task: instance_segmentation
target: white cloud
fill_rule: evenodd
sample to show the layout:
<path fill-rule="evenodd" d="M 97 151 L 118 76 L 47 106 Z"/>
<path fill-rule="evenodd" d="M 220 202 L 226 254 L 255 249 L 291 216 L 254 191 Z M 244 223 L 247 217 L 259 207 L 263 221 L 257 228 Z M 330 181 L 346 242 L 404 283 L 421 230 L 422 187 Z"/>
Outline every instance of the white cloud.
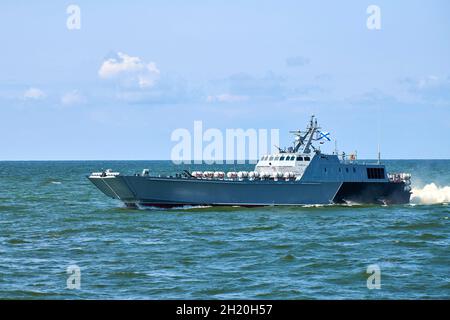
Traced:
<path fill-rule="evenodd" d="M 418 98 L 421 102 L 426 103 L 432 103 L 437 104 L 448 105 L 450 100 L 450 76 L 443 76 L 429 75 L 424 77 L 416 78 L 407 78 L 402 80 L 401 83 L 406 86 L 409 93 Z"/>
<path fill-rule="evenodd" d="M 154 86 L 155 82 L 155 79 L 151 79 L 153 78 L 148 76 L 143 75 L 139 75 L 137 78 L 138 80 L 138 84 L 140 88 L 145 88 Z"/>
<path fill-rule="evenodd" d="M 32 87 L 25 91 L 25 92 L 23 96 L 24 99 L 40 100 L 46 97 L 46 94 L 41 90 L 37 88 Z"/>
<path fill-rule="evenodd" d="M 247 96 L 239 95 L 233 95 L 225 93 L 226 94 L 212 95 L 208 96 L 206 101 L 211 103 L 214 102 L 241 102 L 249 100 Z"/>
<path fill-rule="evenodd" d="M 73 90 L 73 91 L 65 93 L 61 98 L 61 104 L 66 105 L 66 106 L 71 105 L 80 104 L 85 102 L 85 98 L 76 90 Z"/>
<path fill-rule="evenodd" d="M 160 71 L 154 62 L 144 62 L 141 58 L 130 56 L 122 52 L 118 52 L 117 57 L 108 59 L 103 62 L 98 72 L 99 77 L 103 79 L 122 79 L 126 84 L 135 83 L 141 88 L 147 88 L 153 86 L 160 75 Z"/>

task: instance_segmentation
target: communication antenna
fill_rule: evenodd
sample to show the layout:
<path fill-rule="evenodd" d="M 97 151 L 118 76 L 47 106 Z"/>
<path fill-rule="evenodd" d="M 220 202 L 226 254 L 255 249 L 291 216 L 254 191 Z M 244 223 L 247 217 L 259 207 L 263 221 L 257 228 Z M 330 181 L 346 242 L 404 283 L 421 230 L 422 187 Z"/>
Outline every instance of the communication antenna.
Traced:
<path fill-rule="evenodd" d="M 378 162 L 376 163 L 380 164 L 381 155 L 380 148 L 380 143 L 378 143 Z"/>

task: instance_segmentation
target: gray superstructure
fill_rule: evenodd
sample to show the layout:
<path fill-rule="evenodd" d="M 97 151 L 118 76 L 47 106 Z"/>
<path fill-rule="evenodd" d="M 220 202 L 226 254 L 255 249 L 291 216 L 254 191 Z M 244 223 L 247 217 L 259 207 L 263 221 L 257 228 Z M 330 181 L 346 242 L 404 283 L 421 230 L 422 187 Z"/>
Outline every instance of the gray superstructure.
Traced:
<path fill-rule="evenodd" d="M 355 155 L 324 154 L 312 144 L 324 136 L 313 115 L 305 131 L 294 131 L 295 139 L 294 146 L 286 150 L 279 149 L 278 153 L 262 156 L 256 165 L 254 171 L 246 172 L 186 172 L 175 177 L 162 177 L 150 176 L 147 170 L 135 175 L 125 175 L 109 170 L 93 173 L 88 177 L 90 181 L 109 197 L 121 200 L 129 206 L 153 206 L 166 207 L 190 205 L 227 205 L 250 206 L 282 205 L 334 204 L 351 202 L 360 203 L 380 203 L 385 204 L 408 203 L 410 198 L 410 175 L 405 173 L 397 174 L 387 174 L 384 164 L 376 163 L 372 164 L 358 163 Z"/>

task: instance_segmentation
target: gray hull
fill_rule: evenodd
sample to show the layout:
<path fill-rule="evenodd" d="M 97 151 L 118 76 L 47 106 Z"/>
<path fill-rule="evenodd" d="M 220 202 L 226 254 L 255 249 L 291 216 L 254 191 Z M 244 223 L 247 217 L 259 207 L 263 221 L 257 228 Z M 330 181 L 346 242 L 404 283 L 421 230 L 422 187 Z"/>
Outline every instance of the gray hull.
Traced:
<path fill-rule="evenodd" d="M 88 178 L 104 193 L 110 197 L 118 199 L 128 204 L 134 204 L 148 206 L 171 206 L 194 205 L 228 205 L 251 206 L 282 205 L 331 204 L 342 183 L 337 182 L 305 183 L 290 181 L 240 181 L 163 178 L 134 176 L 116 176 L 118 177 Z"/>
<path fill-rule="evenodd" d="M 103 177 L 89 178 L 90 181 L 109 197 L 121 200 L 128 205 L 167 207 L 190 205 L 217 205 L 224 206 L 229 205 L 248 206 L 287 205 L 299 205 L 344 203 L 348 201 L 360 203 L 387 203 L 392 204 L 409 202 L 410 192 L 406 191 L 402 183 L 377 182 L 371 183 L 323 182 L 312 183 L 293 181 L 279 181 L 267 180 L 253 181 L 192 179 L 180 178 L 165 178 L 134 176 L 118 176 L 114 177 Z"/>

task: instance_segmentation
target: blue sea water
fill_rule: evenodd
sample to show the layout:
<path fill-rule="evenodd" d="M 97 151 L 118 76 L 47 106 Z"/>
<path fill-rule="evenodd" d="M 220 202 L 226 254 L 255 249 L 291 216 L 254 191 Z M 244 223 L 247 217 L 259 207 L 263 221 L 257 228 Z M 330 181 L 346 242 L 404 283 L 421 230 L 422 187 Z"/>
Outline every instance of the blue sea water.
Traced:
<path fill-rule="evenodd" d="M 126 173 L 133 173 L 145 168 L 156 174 L 172 174 L 183 169 L 202 170 L 201 166 L 176 166 L 168 161 L 56 161 L 50 162 L 0 162 L 0 299 L 53 299 L 245 299 L 375 299 L 450 298 L 450 208 L 446 200 L 427 205 L 417 199 L 414 205 L 388 206 L 324 206 L 247 208 L 221 207 L 140 210 L 124 208 L 120 202 L 106 197 L 84 177 L 92 171 L 109 168 Z M 437 190 L 427 192 L 445 192 L 445 186 L 450 186 L 450 160 L 387 161 L 388 170 L 413 173 L 413 184 L 420 192 L 428 183 L 434 183 Z M 367 266 L 377 264 L 381 271 L 381 288 L 369 290 L 367 286 Z M 67 266 L 76 265 L 81 269 L 81 289 L 67 289 Z M 250 169 L 252 165 L 232 165 L 228 169 Z"/>

